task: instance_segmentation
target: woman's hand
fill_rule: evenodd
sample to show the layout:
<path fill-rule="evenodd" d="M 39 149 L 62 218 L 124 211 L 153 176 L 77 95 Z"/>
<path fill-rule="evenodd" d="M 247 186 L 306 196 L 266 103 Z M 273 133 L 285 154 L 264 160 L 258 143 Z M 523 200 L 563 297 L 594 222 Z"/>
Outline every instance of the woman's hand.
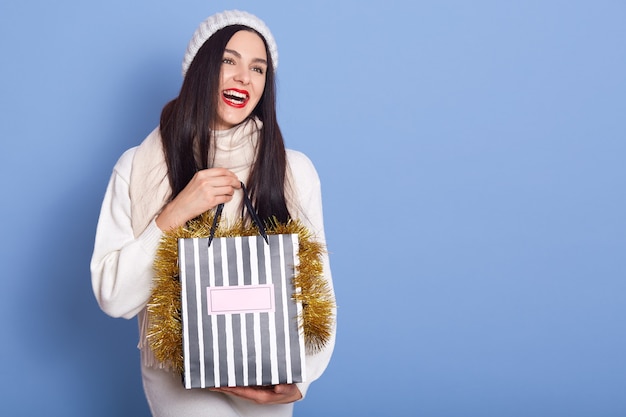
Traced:
<path fill-rule="evenodd" d="M 294 402 L 301 399 L 302 395 L 298 388 L 295 384 L 280 384 L 278 385 L 255 387 L 230 387 L 212 388 L 209 390 L 237 396 L 260 404 L 284 404 Z"/>
<path fill-rule="evenodd" d="M 241 188 L 240 179 L 232 172 L 223 168 L 212 168 L 198 171 L 183 190 L 169 203 L 164 208 L 160 214 L 156 217 L 156 224 L 161 230 L 166 231 L 183 225 L 189 220 L 213 208 L 222 203 L 228 202 L 232 199 L 235 189 Z"/>

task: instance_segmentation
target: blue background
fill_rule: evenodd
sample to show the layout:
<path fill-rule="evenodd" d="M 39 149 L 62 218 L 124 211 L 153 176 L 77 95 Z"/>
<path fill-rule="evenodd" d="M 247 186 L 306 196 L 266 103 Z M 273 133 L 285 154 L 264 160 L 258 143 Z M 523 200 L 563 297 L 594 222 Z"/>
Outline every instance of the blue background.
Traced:
<path fill-rule="evenodd" d="M 2 147 L 0 154 L 2 249 L 0 414 L 10 416 L 148 416 L 139 375 L 135 320 L 111 319 L 99 310 L 92 293 L 88 268 L 100 203 L 114 163 L 124 150 L 139 143 L 156 126 L 162 106 L 177 94 L 181 82 L 180 63 L 190 35 L 207 15 L 229 8 L 246 9 L 262 17 L 273 31 L 279 46 L 279 118 L 288 146 L 308 153 L 322 178 L 328 241 L 339 307 L 339 334 L 331 366 L 296 409 L 297 416 L 626 416 L 626 167 L 626 2 L 617 0 L 571 1 L 320 1 L 306 2 L 115 0 L 3 1 L 0 7 L 0 111 Z"/>

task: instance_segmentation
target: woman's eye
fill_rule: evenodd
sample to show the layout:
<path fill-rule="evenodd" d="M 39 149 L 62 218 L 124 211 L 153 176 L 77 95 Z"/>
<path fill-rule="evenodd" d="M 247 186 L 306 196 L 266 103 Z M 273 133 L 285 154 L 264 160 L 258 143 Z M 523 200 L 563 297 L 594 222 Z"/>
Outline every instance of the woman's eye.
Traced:
<path fill-rule="evenodd" d="M 222 62 L 225 64 L 232 64 L 230 65 L 234 64 L 234 61 L 230 58 L 223 58 Z"/>
<path fill-rule="evenodd" d="M 264 74 L 264 68 L 260 67 L 253 67 L 253 71 L 258 72 L 260 74 Z"/>

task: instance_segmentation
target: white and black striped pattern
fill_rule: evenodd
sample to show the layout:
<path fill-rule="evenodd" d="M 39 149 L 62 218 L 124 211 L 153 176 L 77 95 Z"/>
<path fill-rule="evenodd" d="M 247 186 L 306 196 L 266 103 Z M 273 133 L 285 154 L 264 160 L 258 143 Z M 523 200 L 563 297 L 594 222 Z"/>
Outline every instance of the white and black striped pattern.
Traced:
<path fill-rule="evenodd" d="M 302 306 L 291 298 L 296 290 L 291 282 L 298 259 L 298 234 L 269 235 L 269 245 L 259 236 L 224 238 L 214 238 L 209 247 L 207 238 L 179 239 L 179 265 L 182 290 L 182 309 L 184 364 L 184 384 L 186 388 L 198 388 L 228 386 L 252 386 L 301 382 L 305 381 L 304 352 L 304 342 L 298 321 Z M 275 312 L 257 312 L 218 314 L 209 314 L 207 304 L 207 287 L 253 286 L 271 283 L 274 287 Z"/>

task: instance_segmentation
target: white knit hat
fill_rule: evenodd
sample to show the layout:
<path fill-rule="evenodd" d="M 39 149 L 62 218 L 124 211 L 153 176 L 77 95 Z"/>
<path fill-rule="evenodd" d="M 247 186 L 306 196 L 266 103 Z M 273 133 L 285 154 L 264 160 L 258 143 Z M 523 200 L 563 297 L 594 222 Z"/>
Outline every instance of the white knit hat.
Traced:
<path fill-rule="evenodd" d="M 182 64 L 182 73 L 184 77 L 191 63 L 199 50 L 209 37 L 219 30 L 232 25 L 243 25 L 252 28 L 262 35 L 266 42 L 271 55 L 274 70 L 276 70 L 278 65 L 278 54 L 276 42 L 269 29 L 261 19 L 247 12 L 236 10 L 230 10 L 212 15 L 202 22 L 196 30 L 188 45 Z"/>

